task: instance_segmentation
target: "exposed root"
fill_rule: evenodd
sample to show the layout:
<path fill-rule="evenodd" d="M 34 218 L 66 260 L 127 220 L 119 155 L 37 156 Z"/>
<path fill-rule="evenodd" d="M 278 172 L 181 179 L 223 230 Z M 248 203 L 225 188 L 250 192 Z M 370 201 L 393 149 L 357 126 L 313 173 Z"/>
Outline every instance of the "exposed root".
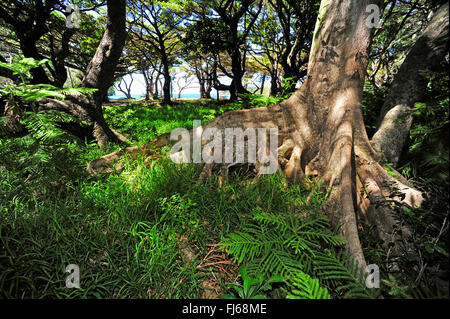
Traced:
<path fill-rule="evenodd" d="M 300 124 L 292 120 L 302 111 L 288 103 L 262 108 L 229 112 L 197 129 L 190 131 L 190 139 L 195 134 L 200 136 L 203 129 L 213 127 L 223 131 L 227 128 L 278 128 L 278 172 L 284 173 L 290 182 L 304 182 L 306 177 L 314 177 L 322 181 L 322 185 L 329 185 L 329 195 L 322 211 L 330 217 L 334 226 L 341 226 L 341 232 L 347 240 L 347 250 L 350 256 L 358 262 L 361 269 L 365 268 L 366 263 L 360 241 L 357 225 L 359 217 L 377 226 L 380 238 L 386 243 L 386 250 L 390 241 L 399 246 L 394 248 L 395 254 L 405 247 L 399 248 L 405 242 L 404 238 L 411 233 L 407 226 L 399 224 L 390 200 L 396 200 L 412 207 L 419 206 L 423 200 L 420 192 L 409 186 L 406 180 L 398 173 L 391 175 L 374 159 L 376 155 L 367 140 L 358 130 L 353 131 L 351 127 L 351 119 L 346 118 L 338 128 L 336 135 L 318 137 L 311 128 L 306 127 L 306 121 L 301 120 L 302 129 L 297 129 Z M 170 133 L 158 137 L 148 144 L 141 147 L 131 147 L 103 156 L 89 164 L 88 169 L 92 174 L 107 173 L 121 169 L 120 157 L 126 153 L 134 159 L 139 155 L 152 159 L 160 147 L 178 142 L 170 140 Z M 217 172 L 221 172 L 222 179 L 228 177 L 231 169 L 240 166 L 235 163 L 227 164 L 212 163 L 204 165 L 199 179 L 205 180 Z M 364 147 L 354 145 L 353 138 L 354 134 L 359 139 L 363 137 L 366 142 Z M 256 163 L 254 169 L 258 178 L 262 163 Z M 397 229 L 403 230 L 401 239 Z M 316 146 L 325 140 L 325 146 Z M 202 146 L 209 142 L 201 139 Z M 248 144 L 243 153 L 248 154 Z M 247 174 L 251 167 L 246 167 Z"/>
<path fill-rule="evenodd" d="M 397 180 L 394 176 L 389 175 L 381 166 L 378 162 L 368 162 L 357 157 L 357 180 L 358 206 L 361 216 L 377 228 L 378 237 L 383 241 L 383 248 L 395 257 L 399 257 L 407 253 L 414 253 L 414 247 L 408 242 L 412 234 L 412 230 L 400 220 L 396 212 L 395 204 L 399 204 L 411 207 L 419 207 L 423 201 L 422 193 Z M 396 270 L 397 266 L 394 262 L 389 265 Z"/>
<path fill-rule="evenodd" d="M 128 147 L 121 151 L 117 151 L 110 153 L 90 162 L 88 165 L 87 170 L 90 174 L 94 175 L 99 174 L 106 174 L 114 172 L 114 171 L 119 172 L 123 169 L 123 165 L 120 161 L 121 156 L 126 154 L 135 160 L 139 155 L 147 157 L 147 158 L 155 154 L 156 150 L 170 143 L 169 139 L 170 135 L 168 134 L 163 134 L 144 146 L 140 146 Z"/>
<path fill-rule="evenodd" d="M 285 170 L 286 175 L 288 179 L 293 181 L 298 180 L 303 180 L 304 176 L 300 165 L 300 161 L 302 153 L 302 151 L 300 147 L 296 145 L 295 145 L 292 150 L 289 160 L 286 165 Z"/>

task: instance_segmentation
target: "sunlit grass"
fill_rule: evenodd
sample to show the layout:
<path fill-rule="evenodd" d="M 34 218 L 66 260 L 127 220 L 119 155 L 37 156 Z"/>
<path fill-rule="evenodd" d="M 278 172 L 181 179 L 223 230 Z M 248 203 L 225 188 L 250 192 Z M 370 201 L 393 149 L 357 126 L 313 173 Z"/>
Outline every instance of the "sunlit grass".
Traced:
<path fill-rule="evenodd" d="M 85 171 L 87 162 L 103 154 L 94 143 L 80 146 L 77 142 L 61 146 L 43 144 L 29 136 L 1 141 L 0 216 L 0 291 L 1 297 L 38 298 L 52 297 L 65 298 L 200 298 L 203 291 L 201 284 L 209 274 L 195 268 L 207 252 L 207 245 L 220 242 L 222 238 L 239 227 L 243 218 L 248 218 L 255 205 L 269 206 L 273 209 L 285 209 L 288 204 L 281 180 L 270 179 L 248 185 L 235 181 L 219 187 L 216 180 L 201 184 L 198 180 L 198 167 L 191 165 L 179 166 L 164 158 L 145 166 L 142 158 L 134 162 L 124 157 L 125 167 L 123 173 L 100 177 L 89 177 Z M 176 127 L 190 128 L 194 119 L 208 121 L 228 110 L 239 109 L 238 104 L 185 103 L 165 108 L 152 108 L 131 103 L 125 106 L 111 106 L 105 109 L 106 117 L 114 128 L 128 136 L 133 144 L 142 144 Z M 69 264 L 80 265 L 81 289 L 69 289 L 65 287 L 65 267 Z M 183 236 L 195 252 L 195 261 L 185 261 L 179 241 Z"/>

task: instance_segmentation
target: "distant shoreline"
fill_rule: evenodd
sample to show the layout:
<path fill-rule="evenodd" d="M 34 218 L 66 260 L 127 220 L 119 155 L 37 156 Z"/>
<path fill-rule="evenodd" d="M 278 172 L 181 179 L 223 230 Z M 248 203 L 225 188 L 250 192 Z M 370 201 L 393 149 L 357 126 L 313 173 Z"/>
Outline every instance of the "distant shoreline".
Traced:
<path fill-rule="evenodd" d="M 180 99 L 179 97 L 178 99 L 178 95 L 170 97 L 172 98 L 170 99 L 180 100 L 201 99 L 201 98 L 200 94 L 182 94 Z M 107 97 L 110 100 L 131 100 L 128 98 L 124 95 L 112 95 Z M 145 95 L 135 95 L 131 94 L 131 99 L 136 100 L 145 99 Z M 222 95 L 221 94 L 220 99 L 228 99 L 230 95 Z M 216 96 L 211 96 L 211 99 L 217 99 Z M 163 99 L 163 97 L 159 97 L 156 99 Z M 151 96 L 150 99 L 152 99 Z"/>

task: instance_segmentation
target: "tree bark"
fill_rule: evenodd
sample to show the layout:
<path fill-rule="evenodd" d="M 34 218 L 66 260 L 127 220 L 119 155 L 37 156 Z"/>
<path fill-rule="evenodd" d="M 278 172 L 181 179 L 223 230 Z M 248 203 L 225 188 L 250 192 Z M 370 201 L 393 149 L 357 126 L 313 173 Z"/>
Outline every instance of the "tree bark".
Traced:
<path fill-rule="evenodd" d="M 125 20 L 126 9 L 125 0 L 108 0 L 107 5 L 108 13 L 107 26 L 96 52 L 94 56 L 89 64 L 80 87 L 93 88 L 98 90 L 91 95 L 81 96 L 68 96 L 65 101 L 58 101 L 49 99 L 41 108 L 55 109 L 73 114 L 82 120 L 92 122 L 94 129 L 94 135 L 101 149 L 105 149 L 108 143 L 118 143 L 124 141 L 125 137 L 115 132 L 109 127 L 104 118 L 102 108 L 103 101 L 108 90 L 112 86 L 114 82 L 115 69 L 122 53 L 126 37 Z"/>
<path fill-rule="evenodd" d="M 277 96 L 279 93 L 278 77 L 276 73 L 275 72 L 271 74 L 271 82 L 270 91 L 269 95 L 272 96 Z"/>
<path fill-rule="evenodd" d="M 124 0 L 108 0 L 107 3 L 108 14 L 107 27 L 105 31 L 95 54 L 88 66 L 80 87 L 95 88 L 99 90 L 93 94 L 94 99 L 97 105 L 101 105 L 104 92 L 108 90 L 114 83 L 114 74 L 118 61 L 122 54 L 126 36 L 125 23 L 125 15 L 126 9 Z"/>
<path fill-rule="evenodd" d="M 413 120 L 412 111 L 416 102 L 420 102 L 429 80 L 429 74 L 437 69 L 448 51 L 449 13 L 449 6 L 448 2 L 438 9 L 427 27 L 412 47 L 395 78 L 388 95 L 381 110 L 377 131 L 372 138 L 371 142 L 374 148 L 383 156 L 385 160 L 397 166 L 403 149 L 408 139 L 409 133 Z"/>
<path fill-rule="evenodd" d="M 396 253 L 401 254 L 403 250 L 399 243 L 403 241 L 395 231 L 396 220 L 392 208 L 385 199 L 396 190 L 400 193 L 393 198 L 411 206 L 420 205 L 422 198 L 421 193 L 408 186 L 405 179 L 399 175 L 393 177 L 378 163 L 379 157 L 370 144 L 363 121 L 361 106 L 361 97 L 368 60 L 368 49 L 371 42 L 372 32 L 366 22 L 369 17 L 366 9 L 369 4 L 380 4 L 382 0 L 323 0 L 315 30 L 308 66 L 308 76 L 303 85 L 285 102 L 267 107 L 229 112 L 204 125 L 202 129 L 217 128 L 223 133 L 226 128 L 274 128 L 278 130 L 278 146 L 279 170 L 284 172 L 289 180 L 302 182 L 307 178 L 317 177 L 323 184 L 329 187 L 329 194 L 322 210 L 328 215 L 335 226 L 341 225 L 340 230 L 347 240 L 346 246 L 350 258 L 359 264 L 360 269 L 365 269 L 366 262 L 361 245 L 357 225 L 357 217 L 368 220 L 377 226 L 379 235 L 385 242 L 386 248 L 390 242 L 394 242 Z M 118 160 L 122 152 L 114 152 L 90 163 L 88 169 L 93 173 L 106 170 Z M 145 146 L 132 148 L 126 151 L 132 154 L 151 154 L 155 147 L 169 144 L 169 134 L 164 134 Z M 225 164 L 205 164 L 203 173 L 211 172 L 216 168 L 223 168 Z M 408 228 L 404 227 L 403 235 L 408 235 Z M 202 144 L 210 142 L 202 137 Z"/>

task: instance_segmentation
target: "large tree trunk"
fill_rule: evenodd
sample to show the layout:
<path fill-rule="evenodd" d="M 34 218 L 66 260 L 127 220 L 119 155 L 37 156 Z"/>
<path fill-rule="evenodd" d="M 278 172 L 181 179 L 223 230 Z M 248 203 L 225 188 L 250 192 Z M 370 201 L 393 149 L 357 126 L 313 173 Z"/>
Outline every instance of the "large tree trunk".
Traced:
<path fill-rule="evenodd" d="M 368 48 L 371 41 L 371 32 L 366 23 L 369 14 L 365 11 L 369 4 L 378 4 L 382 1 L 366 0 L 339 0 L 329 1 L 323 0 L 321 6 L 308 65 L 308 75 L 303 86 L 294 93 L 288 100 L 277 105 L 261 108 L 229 112 L 204 125 L 202 129 L 217 128 L 223 132 L 226 128 L 276 128 L 278 132 L 278 149 L 279 167 L 290 180 L 303 182 L 305 177 L 317 177 L 326 185 L 330 187 L 330 192 L 322 211 L 329 215 L 334 225 L 341 225 L 340 230 L 347 240 L 347 249 L 350 256 L 364 269 L 366 263 L 360 241 L 357 226 L 357 216 L 366 219 L 376 224 L 380 237 L 387 243 L 400 239 L 394 232 L 395 221 L 391 208 L 384 200 L 396 188 L 406 196 L 396 196 L 395 199 L 413 206 L 421 204 L 421 194 L 407 185 L 405 179 L 400 176 L 391 177 L 377 161 L 379 157 L 369 142 L 363 120 L 361 108 L 361 98 L 368 57 Z M 93 173 L 107 170 L 122 153 L 116 152 L 91 162 L 88 168 Z M 136 147 L 126 150 L 132 154 L 149 154 L 153 152 L 151 147 L 165 145 L 170 142 L 167 133 L 141 148 Z M 225 164 L 205 164 L 203 173 L 212 171 L 216 165 L 220 167 Z M 362 195 L 363 190 L 369 190 L 366 197 Z M 210 142 L 202 138 L 203 145 Z M 405 228 L 403 234 L 407 234 L 409 229 Z"/>
<path fill-rule="evenodd" d="M 99 144 L 100 148 L 105 149 L 108 143 L 118 143 L 124 140 L 124 137 L 111 129 L 107 124 L 104 118 L 102 108 L 103 101 L 108 90 L 113 85 L 114 79 L 114 72 L 122 52 L 126 38 L 125 21 L 126 7 L 125 0 L 107 0 L 107 6 L 108 12 L 107 27 L 105 31 L 95 54 L 88 66 L 80 87 L 93 88 L 98 89 L 93 95 L 79 96 L 70 96 L 64 101 L 49 100 L 44 106 L 44 108 L 56 109 L 70 113 L 78 117 L 79 119 L 93 123 L 94 130 L 93 134 Z"/>
<path fill-rule="evenodd" d="M 374 135 L 371 142 L 374 148 L 382 155 L 386 161 L 397 165 L 402 151 L 403 150 L 408 138 L 413 119 L 412 112 L 415 103 L 420 102 L 429 80 L 429 74 L 437 69 L 448 51 L 449 13 L 449 4 L 442 5 L 433 17 L 430 23 L 412 47 L 395 78 L 386 100 L 382 108 L 378 125 L 379 129 Z"/>

